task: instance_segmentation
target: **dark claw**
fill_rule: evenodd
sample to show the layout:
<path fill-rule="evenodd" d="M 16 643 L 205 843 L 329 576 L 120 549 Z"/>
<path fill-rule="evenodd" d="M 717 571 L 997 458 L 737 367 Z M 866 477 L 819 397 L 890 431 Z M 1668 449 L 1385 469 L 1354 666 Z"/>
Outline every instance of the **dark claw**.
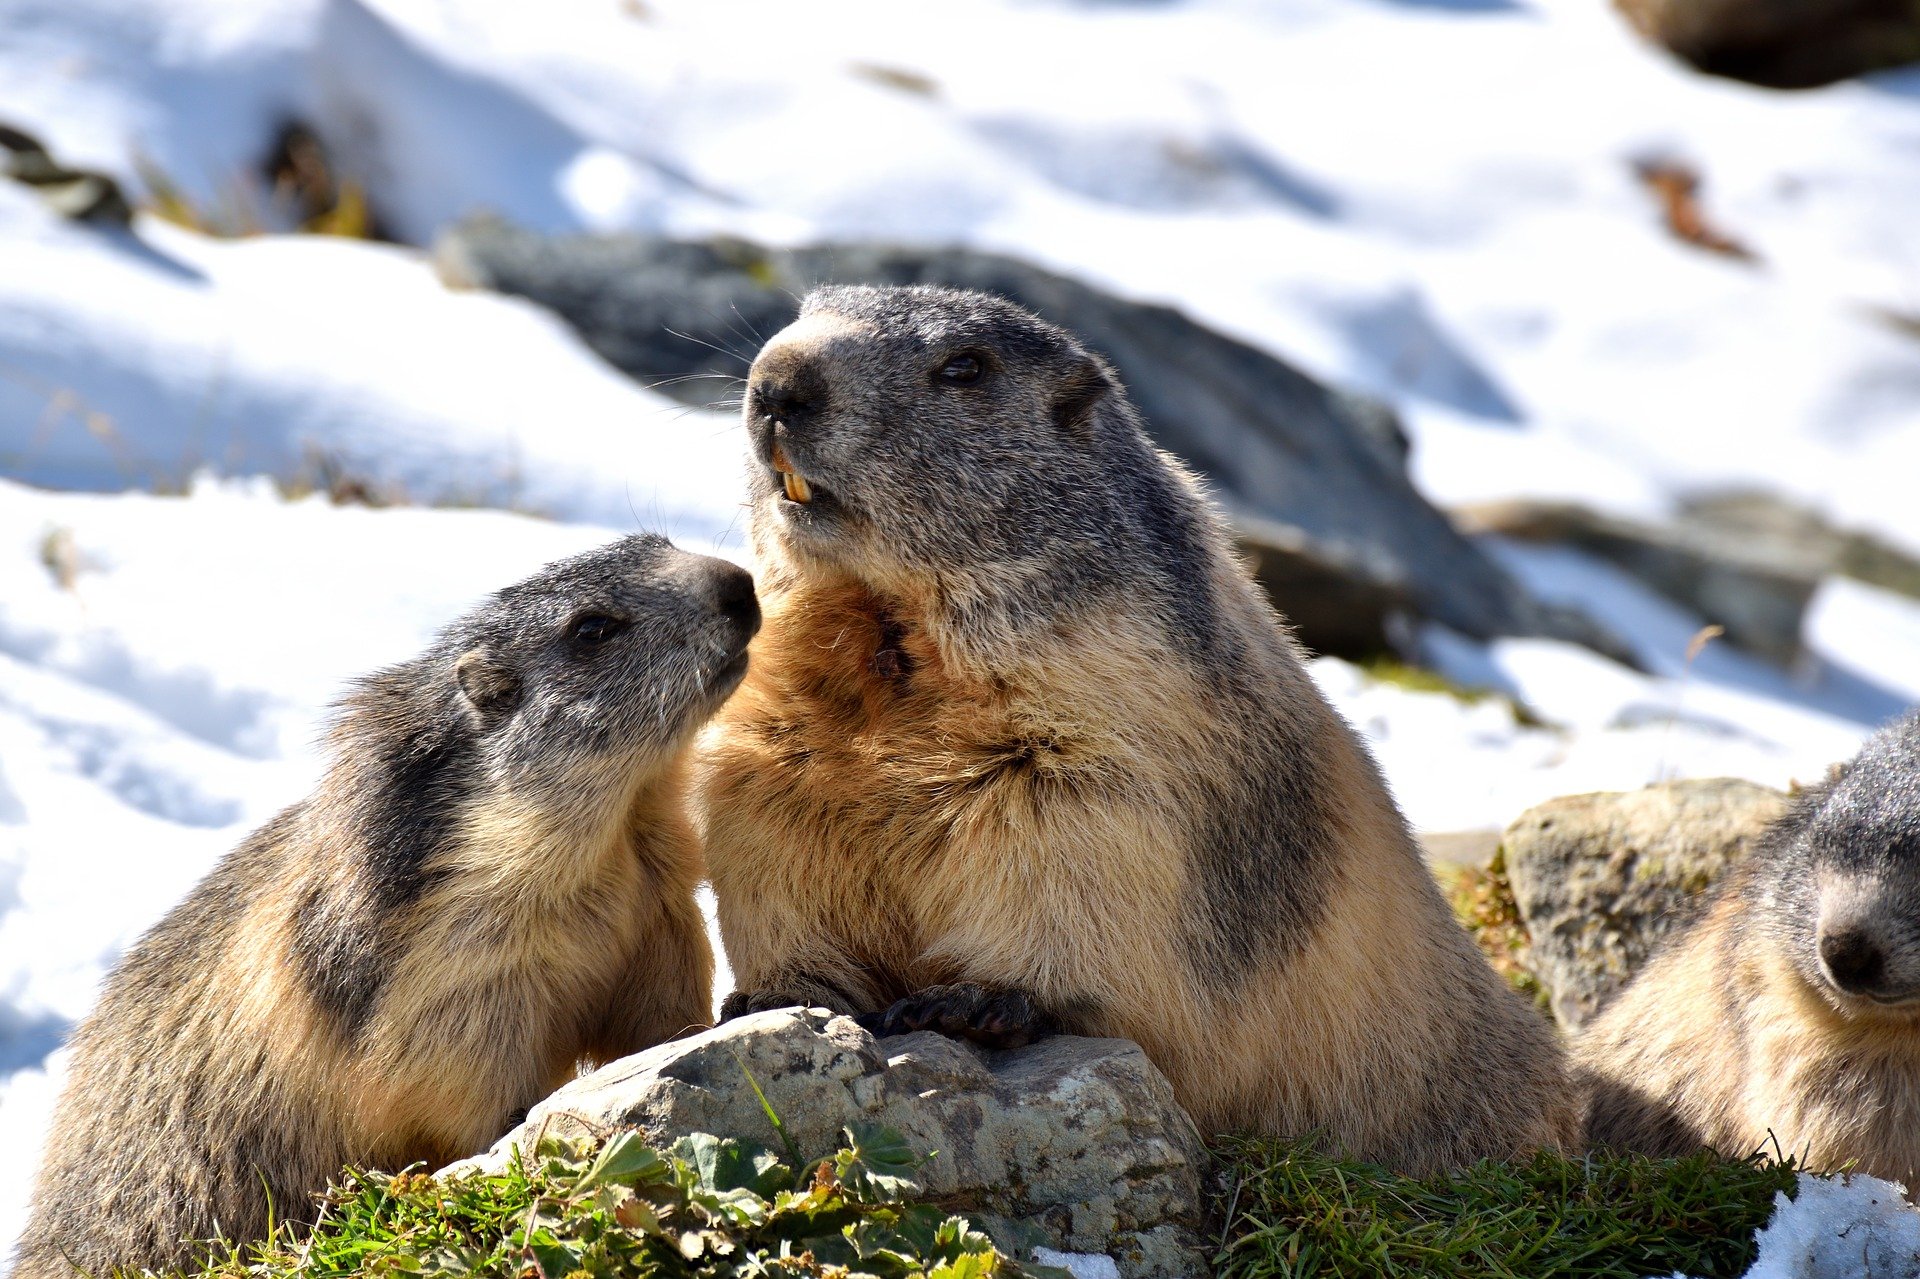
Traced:
<path fill-rule="evenodd" d="M 970 982 L 929 987 L 909 995 L 882 1012 L 863 1014 L 854 1020 L 878 1038 L 929 1030 L 991 1049 L 1016 1049 L 1058 1032 L 1058 1022 L 1040 1009 L 1029 995 L 1019 990 L 994 990 Z"/>

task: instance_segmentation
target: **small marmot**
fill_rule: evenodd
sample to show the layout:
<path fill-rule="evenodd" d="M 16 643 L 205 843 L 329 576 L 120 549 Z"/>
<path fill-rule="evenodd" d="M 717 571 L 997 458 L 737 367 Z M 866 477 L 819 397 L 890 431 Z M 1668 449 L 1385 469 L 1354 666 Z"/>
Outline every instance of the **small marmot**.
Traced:
<path fill-rule="evenodd" d="M 1920 715 L 1889 725 L 1825 782 L 1802 792 L 1747 859 L 1726 873 L 1695 923 L 1670 940 L 1573 1043 L 1576 1082 L 1586 1099 L 1588 1137 L 1596 1145 L 1676 1155 L 1707 1145 L 1737 1158 L 1763 1151 L 1802 1156 L 1813 1169 L 1832 1170 L 1850 1164 L 1867 1173 L 1920 1188 Z"/>
<path fill-rule="evenodd" d="M 693 893 L 701 873 L 697 840 L 684 806 L 686 745 L 742 677 L 759 614 L 750 576 L 732 564 L 679 551 L 658 537 L 633 537 L 552 565 L 451 625 L 422 657 L 362 679 L 345 699 L 331 737 L 332 763 L 316 793 L 256 831 L 125 955 L 72 1040 L 72 1060 L 19 1248 L 17 1279 L 191 1265 L 200 1239 L 257 1239 L 276 1215 L 298 1222 L 345 1164 L 395 1169 L 423 1160 L 433 1166 L 482 1149 L 586 1060 L 612 1060 L 710 1022 L 712 956 Z"/>
<path fill-rule="evenodd" d="M 1416 1172 L 1563 1143 L 1575 1132 L 1561 1051 L 1549 1024 L 1501 982 L 1451 915 L 1366 748 L 1318 690 L 1286 628 L 1233 553 L 1221 518 L 1185 469 L 1152 447 L 1112 370 L 1067 333 L 996 297 L 932 287 L 820 289 L 756 358 L 747 389 L 752 548 L 769 623 L 754 647 L 754 673 L 704 736 L 696 789 L 725 948 L 739 983 L 723 1014 L 803 1002 L 859 1014 L 883 1032 L 931 1027 L 1006 1046 L 1055 1028 L 1139 1042 L 1205 1132 L 1318 1133 L 1351 1153 Z"/>

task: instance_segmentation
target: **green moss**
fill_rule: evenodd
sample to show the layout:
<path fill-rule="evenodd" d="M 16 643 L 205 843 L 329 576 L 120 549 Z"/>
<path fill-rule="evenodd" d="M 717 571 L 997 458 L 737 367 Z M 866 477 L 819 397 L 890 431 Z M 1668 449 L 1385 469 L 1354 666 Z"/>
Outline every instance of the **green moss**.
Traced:
<path fill-rule="evenodd" d="M 1503 850 L 1497 848 L 1487 866 L 1441 867 L 1441 885 L 1459 921 L 1470 933 L 1497 972 L 1514 988 L 1544 1009 L 1549 996 L 1525 963 L 1531 939 L 1520 916 L 1506 872 Z"/>
<path fill-rule="evenodd" d="M 1776 1192 L 1793 1192 L 1797 1175 L 1791 1163 L 1730 1160 L 1708 1153 L 1667 1160 L 1595 1153 L 1575 1158 L 1545 1153 L 1523 1162 L 1485 1162 L 1459 1172 L 1421 1179 L 1398 1176 L 1373 1165 L 1326 1156 L 1305 1143 L 1245 1138 L 1224 1140 L 1216 1151 L 1229 1168 L 1223 1210 L 1227 1225 L 1214 1273 L 1224 1279 L 1346 1279 L 1350 1276 L 1393 1276 L 1399 1279 L 1631 1279 L 1682 1272 L 1703 1279 L 1739 1276 L 1752 1261 L 1754 1232 L 1770 1217 Z"/>
<path fill-rule="evenodd" d="M 762 1146 L 699 1134 L 659 1151 L 628 1132 L 603 1144 L 542 1142 L 536 1167 L 452 1177 L 350 1172 L 327 1197 L 311 1232 L 278 1231 L 271 1241 L 243 1248 L 219 1244 L 219 1256 L 198 1273 L 205 1279 L 327 1279 L 363 1275 L 467 1275 L 514 1279 L 594 1279 L 618 1276 L 874 1276 L 878 1279 L 987 1279 L 991 1276 L 1064 1279 L 1064 1272 L 1013 1262 L 965 1219 L 914 1201 L 917 1155 L 888 1129 L 848 1130 L 845 1147 L 830 1156 L 794 1166 Z"/>
<path fill-rule="evenodd" d="M 1465 705 L 1476 705 L 1493 699 L 1507 706 L 1516 724 L 1527 727 L 1546 727 L 1545 722 L 1529 707 L 1496 690 L 1461 684 L 1438 672 L 1388 656 L 1382 655 L 1363 659 L 1358 666 L 1368 679 L 1416 692 L 1445 695 Z"/>

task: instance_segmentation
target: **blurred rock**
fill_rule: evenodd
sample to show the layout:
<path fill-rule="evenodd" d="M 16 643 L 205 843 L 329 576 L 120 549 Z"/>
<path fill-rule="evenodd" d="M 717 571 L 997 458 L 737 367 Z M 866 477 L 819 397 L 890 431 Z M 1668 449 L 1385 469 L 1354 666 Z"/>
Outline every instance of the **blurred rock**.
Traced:
<path fill-rule="evenodd" d="M 528 297 L 566 318 L 590 346 L 623 371 L 690 404 L 726 405 L 761 342 L 792 319 L 799 298 L 814 282 L 937 283 L 997 292 L 1074 331 L 1115 363 L 1159 444 L 1203 471 L 1240 529 L 1242 548 L 1304 642 L 1314 650 L 1357 658 L 1389 649 L 1406 653 L 1414 621 L 1431 620 L 1478 640 L 1505 635 L 1546 635 L 1609 647 L 1610 640 L 1588 621 L 1540 607 L 1415 491 L 1405 471 L 1407 443 L 1390 409 L 1374 401 L 1331 390 L 1270 355 L 1205 327 L 1170 308 L 1127 301 L 1015 260 L 960 249 L 919 250 L 836 244 L 779 252 L 724 238 L 693 243 L 638 236 L 543 237 L 493 220 L 472 220 L 443 236 L 435 251 L 444 279 Z"/>
<path fill-rule="evenodd" d="M 1731 642 L 1786 665 L 1800 655 L 1802 622 L 1816 587 L 1829 569 L 1815 549 L 1788 536 L 1761 537 L 1728 525 L 1693 519 L 1660 526 L 1608 516 L 1571 504 L 1511 500 L 1455 510 L 1454 515 L 1464 531 L 1573 546 L 1615 564 L 1655 591 L 1711 623 L 1722 626 Z"/>
<path fill-rule="evenodd" d="M 495 1172 L 546 1135 L 567 1138 L 633 1129 L 662 1145 L 695 1131 L 780 1146 L 754 1086 L 756 1082 L 804 1159 L 835 1150 L 842 1129 L 862 1120 L 893 1128 L 919 1153 L 938 1152 L 915 1176 L 925 1196 L 964 1214 L 1004 1242 L 1042 1236 L 1056 1250 L 1112 1255 L 1126 1279 L 1176 1279 L 1201 1275 L 1202 1182 L 1208 1157 L 1190 1120 L 1174 1101 L 1170 1086 L 1130 1041 L 1060 1037 L 1009 1052 L 988 1052 L 927 1032 L 877 1041 L 848 1018 L 797 1008 L 750 1015 L 687 1039 L 658 1046 L 569 1083 L 531 1110 L 525 1123 L 486 1154 L 448 1171 L 477 1166 Z"/>
<path fill-rule="evenodd" d="M 1883 68 L 1920 60 L 1920 7 L 1911 0 L 1615 0 L 1626 17 L 1646 35 L 1704 71 L 1777 88 L 1813 87 Z"/>
<path fill-rule="evenodd" d="M 31 187 L 61 215 L 72 220 L 123 227 L 131 223 L 132 209 L 115 179 L 101 172 L 71 168 L 58 162 L 36 138 L 20 130 L 0 124 L 0 174 Z"/>
<path fill-rule="evenodd" d="M 1634 792 L 1575 795 L 1549 801 L 1526 812 L 1503 833 L 1501 847 L 1505 870 L 1529 943 L 1522 962 L 1548 992 L 1555 1017 L 1568 1030 L 1583 1024 L 1638 970 L 1659 942 L 1690 920 L 1702 894 L 1726 868 L 1747 855 L 1766 826 L 1785 812 L 1784 794 L 1740 779 L 1669 782 Z"/>
<path fill-rule="evenodd" d="M 1777 562 L 1813 564 L 1821 574 L 1844 576 L 1915 598 L 1920 598 L 1920 559 L 1872 535 L 1838 528 L 1815 512 L 1773 494 L 1749 491 L 1734 491 L 1698 497 L 1681 505 L 1681 523 L 1736 539 L 1752 553 Z"/>

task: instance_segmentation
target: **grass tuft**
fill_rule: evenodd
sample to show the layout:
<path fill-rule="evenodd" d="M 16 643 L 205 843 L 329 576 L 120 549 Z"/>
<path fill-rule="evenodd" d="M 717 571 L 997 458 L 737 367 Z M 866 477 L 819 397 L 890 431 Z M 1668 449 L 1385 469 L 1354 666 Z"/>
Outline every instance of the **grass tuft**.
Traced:
<path fill-rule="evenodd" d="M 1215 1148 L 1228 1169 L 1227 1227 L 1214 1273 L 1222 1279 L 1344 1279 L 1350 1276 L 1391 1276 L 1401 1279 L 1631 1279 L 1680 1272 L 1702 1279 L 1729 1279 L 1746 1271 L 1754 1252 L 1754 1232 L 1770 1218 L 1776 1192 L 1793 1193 L 1797 1172 L 1791 1161 L 1733 1160 L 1707 1152 L 1673 1160 L 1595 1152 L 1579 1159 L 1545 1152 L 1523 1162 L 1482 1162 L 1462 1171 L 1425 1178 L 1402 1177 L 1374 1165 L 1328 1156 L 1301 1142 L 1229 1137 Z"/>
<path fill-rule="evenodd" d="M 265 1243 L 242 1248 L 216 1241 L 198 1279 L 332 1279 L 365 1275 L 489 1276 L 495 1279 L 612 1279 L 617 1276 L 744 1277 L 871 1275 L 879 1279 L 1065 1279 L 1064 1272 L 1009 1259 L 965 1219 L 912 1200 L 919 1190 L 909 1176 L 923 1161 L 890 1129 L 850 1128 L 839 1152 L 796 1168 L 762 1146 L 703 1134 L 687 1136 L 664 1150 L 651 1147 L 636 1133 L 622 1133 L 603 1143 L 545 1140 L 533 1161 L 517 1160 L 501 1174 L 472 1173 L 442 1178 L 419 1172 L 392 1174 L 351 1172 L 327 1195 L 311 1232 L 280 1231 Z"/>

